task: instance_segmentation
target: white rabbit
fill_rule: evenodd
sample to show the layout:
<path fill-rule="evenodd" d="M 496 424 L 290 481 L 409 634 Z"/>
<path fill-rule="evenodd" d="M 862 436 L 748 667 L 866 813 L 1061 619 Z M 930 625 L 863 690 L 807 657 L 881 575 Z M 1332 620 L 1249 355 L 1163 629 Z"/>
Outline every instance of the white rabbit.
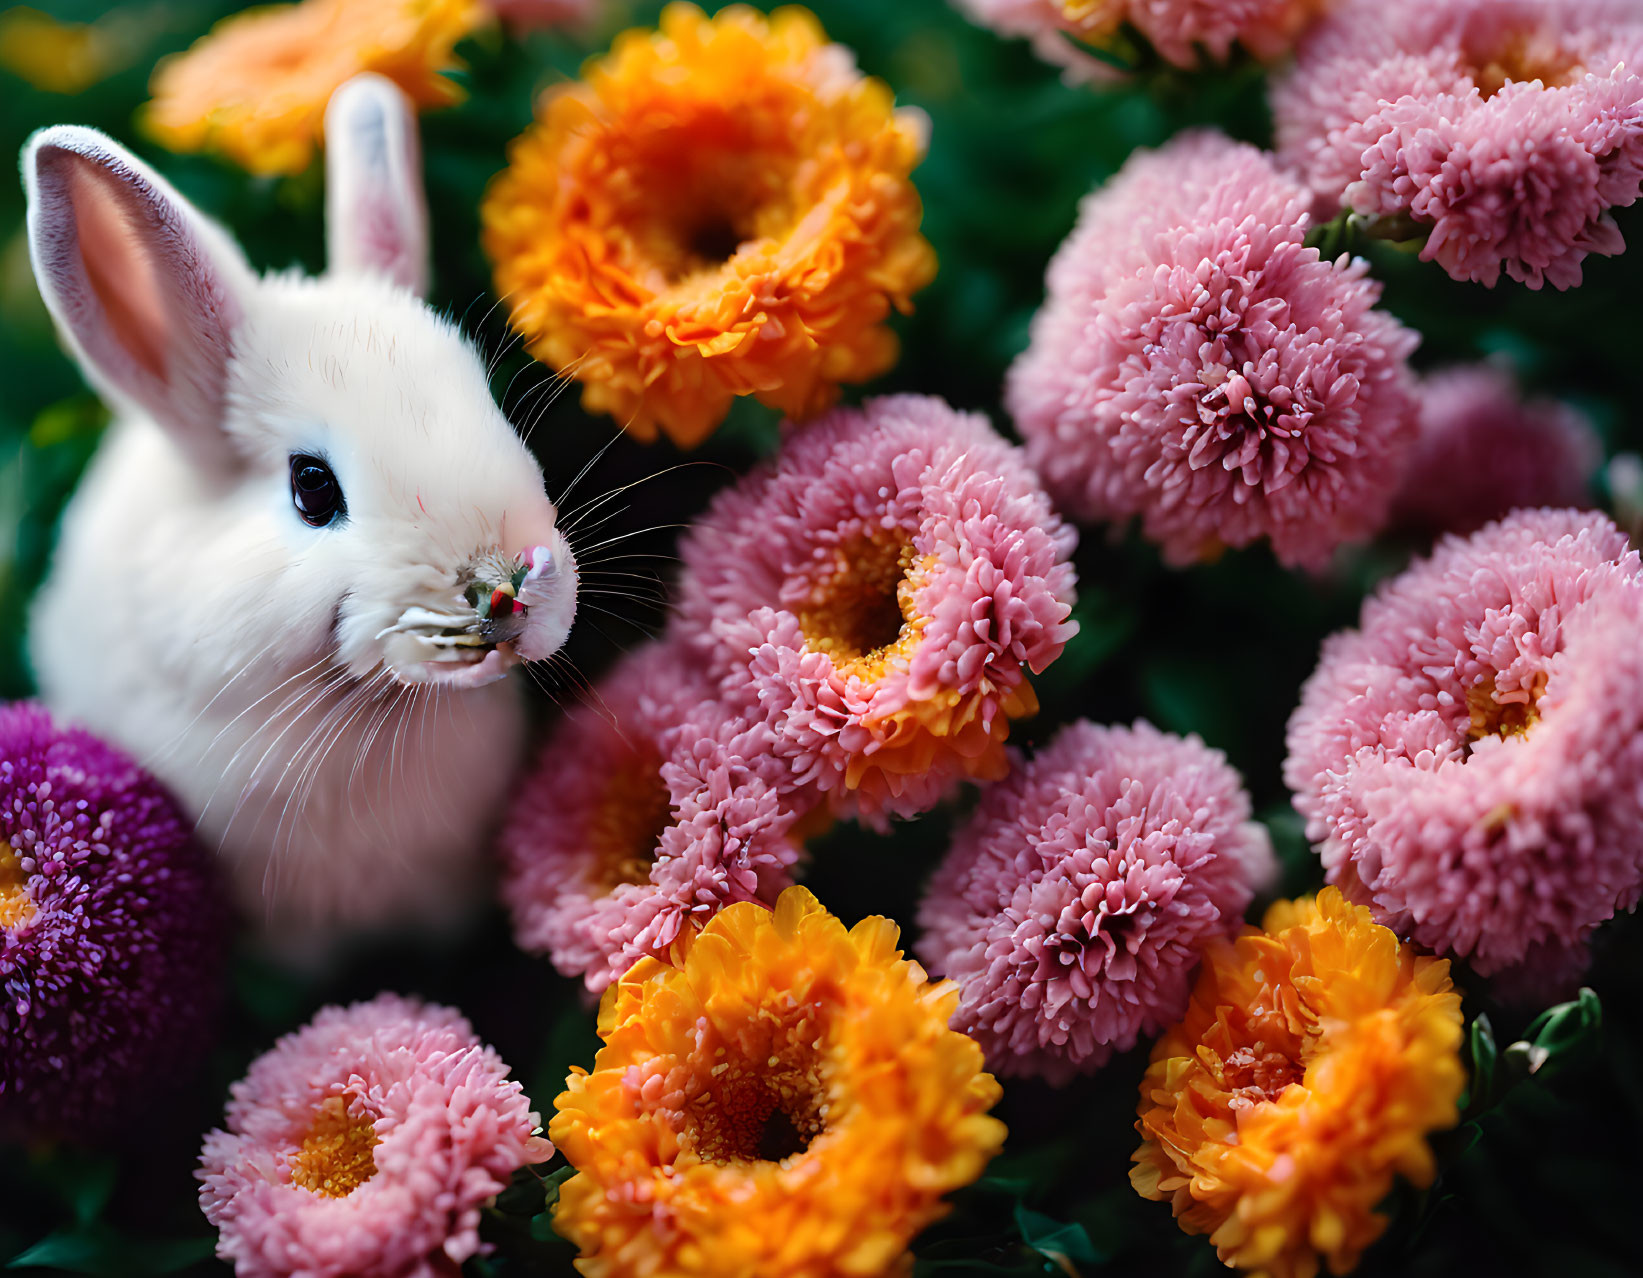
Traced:
<path fill-rule="evenodd" d="M 228 863 L 244 910 L 290 933 L 443 918 L 471 892 L 522 741 L 523 714 L 510 666 L 549 657 L 564 644 L 575 611 L 576 567 L 538 466 L 494 403 L 477 352 L 419 299 L 428 256 L 415 121 L 391 81 L 363 75 L 339 90 L 326 113 L 329 275 L 254 275 L 236 245 L 154 173 L 100 132 L 66 125 L 36 132 L 23 152 L 31 254 L 40 291 L 88 377 L 116 408 L 116 419 L 65 515 L 51 571 L 32 612 L 30 654 L 45 701 L 131 750 L 169 785 Z"/>

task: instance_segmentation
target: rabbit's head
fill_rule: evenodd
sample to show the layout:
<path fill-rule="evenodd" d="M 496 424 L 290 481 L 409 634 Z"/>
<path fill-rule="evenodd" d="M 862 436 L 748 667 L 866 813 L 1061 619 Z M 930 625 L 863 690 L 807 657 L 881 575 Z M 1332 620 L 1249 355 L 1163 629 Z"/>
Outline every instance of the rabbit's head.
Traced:
<path fill-rule="evenodd" d="M 145 500 L 161 521 L 184 509 L 200 523 L 198 536 L 244 546 L 243 562 L 210 584 L 193 583 L 217 620 L 214 638 L 246 647 L 277 640 L 283 652 L 328 657 L 354 675 L 472 686 L 499 676 L 517 661 L 547 659 L 565 642 L 575 610 L 576 568 L 536 463 L 491 398 L 486 370 L 471 344 L 420 300 L 428 259 L 415 118 L 391 81 L 362 75 L 339 90 L 326 113 L 328 275 L 255 275 L 233 241 L 137 159 L 95 130 L 64 125 L 37 132 L 23 152 L 31 254 L 42 295 L 89 377 L 123 415 L 150 418 L 185 463 L 165 468 Z"/>

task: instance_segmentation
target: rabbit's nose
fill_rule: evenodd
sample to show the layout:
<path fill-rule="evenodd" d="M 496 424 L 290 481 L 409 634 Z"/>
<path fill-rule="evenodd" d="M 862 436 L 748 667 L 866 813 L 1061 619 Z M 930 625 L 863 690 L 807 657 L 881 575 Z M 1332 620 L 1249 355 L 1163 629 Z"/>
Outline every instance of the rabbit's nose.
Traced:
<path fill-rule="evenodd" d="M 532 547 L 523 557 L 528 567 L 518 583 L 513 603 L 524 607 L 526 614 L 517 647 L 520 656 L 529 661 L 545 659 L 563 645 L 567 638 L 575 615 L 578 578 L 576 562 L 566 539 L 556 530 L 546 543 Z"/>

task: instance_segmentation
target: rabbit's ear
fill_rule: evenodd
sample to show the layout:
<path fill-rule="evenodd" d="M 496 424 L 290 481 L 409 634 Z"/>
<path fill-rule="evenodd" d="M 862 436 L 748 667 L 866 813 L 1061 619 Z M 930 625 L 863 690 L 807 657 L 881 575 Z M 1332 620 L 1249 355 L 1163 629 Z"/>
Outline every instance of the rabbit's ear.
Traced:
<path fill-rule="evenodd" d="M 422 296 L 426 293 L 428 272 L 428 231 L 416 121 L 408 100 L 392 81 L 375 74 L 362 74 L 348 81 L 332 95 L 325 115 L 328 264 L 332 274 L 373 274 L 384 276 Z"/>
<path fill-rule="evenodd" d="M 169 184 L 100 132 L 76 126 L 56 126 L 33 134 L 22 156 L 30 251 L 36 279 L 47 307 L 76 350 L 91 381 L 149 414 L 208 469 L 232 469 L 237 459 L 223 428 L 230 358 L 254 279 L 233 241 L 191 207 Z"/>

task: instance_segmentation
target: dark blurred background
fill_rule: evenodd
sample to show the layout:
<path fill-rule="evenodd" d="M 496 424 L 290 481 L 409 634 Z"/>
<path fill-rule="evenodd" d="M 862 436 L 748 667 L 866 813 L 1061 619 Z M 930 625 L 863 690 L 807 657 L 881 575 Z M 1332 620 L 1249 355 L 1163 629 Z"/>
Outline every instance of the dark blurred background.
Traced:
<path fill-rule="evenodd" d="M 1173 72 L 1104 91 L 1069 88 L 1021 46 L 971 26 L 942 0 L 813 0 L 826 30 L 933 120 L 931 154 L 915 175 L 942 270 L 900 327 L 906 348 L 897 369 L 861 393 L 897 389 L 939 393 L 1009 429 L 998 403 L 1003 370 L 1024 343 L 1048 258 L 1072 224 L 1078 199 L 1130 153 L 1191 124 L 1213 124 L 1257 144 L 1270 142 L 1261 70 L 1245 65 L 1192 77 Z M 513 950 L 500 913 L 450 945 L 409 944 L 357 954 L 328 972 L 298 978 L 245 953 L 237 959 L 223 1042 L 188 1093 L 136 1118 L 124 1139 L 95 1149 L 0 1150 L 0 1258 L 29 1273 L 219 1274 L 189 1178 L 201 1131 L 219 1121 L 227 1086 L 256 1054 L 323 1004 L 395 989 L 458 1005 L 514 1066 L 539 1109 L 549 1110 L 569 1064 L 592 1061 L 592 1013 L 576 987 Z M 1240 767 L 1285 859 L 1287 893 L 1312 889 L 1320 878 L 1279 779 L 1284 724 L 1324 635 L 1353 621 L 1364 591 L 1421 547 L 1391 540 L 1341 556 L 1332 573 L 1313 579 L 1280 570 L 1263 549 L 1185 572 L 1167 571 L 1146 545 L 1090 532 L 1079 553 L 1082 635 L 1037 684 L 1044 713 L 1014 738 L 1028 745 L 1073 716 L 1120 722 L 1142 715 L 1171 730 L 1198 732 Z M 1429 1194 L 1400 1196 L 1400 1221 L 1361 1269 L 1382 1274 L 1643 1274 L 1643 1240 L 1631 1223 L 1643 1155 L 1643 996 L 1638 929 L 1622 922 L 1601 938 L 1592 982 L 1604 1006 L 1604 1025 L 1487 1115 L 1444 1140 L 1445 1173 Z M 1142 1051 L 1065 1090 L 1012 1083 L 1002 1109 L 1013 1135 L 995 1169 L 919 1247 L 923 1273 L 1055 1273 L 1054 1251 L 1083 1273 L 1215 1273 L 1211 1248 L 1178 1232 L 1166 1206 L 1139 1200 L 1126 1179 Z M 188 45 L 237 4 L 164 0 L 108 5 L 68 1 L 0 11 L 0 152 L 13 156 L 33 128 L 64 121 L 98 126 L 133 148 L 238 235 L 256 267 L 323 266 L 319 167 L 297 178 L 257 179 L 210 159 L 164 153 L 132 127 L 156 59 Z M 1530 389 L 1577 401 L 1615 452 L 1643 446 L 1633 387 L 1643 253 L 1587 261 L 1585 286 L 1566 294 L 1462 285 L 1388 245 L 1369 248 L 1390 308 L 1424 335 L 1420 367 L 1491 356 L 1510 359 Z M 106 418 L 57 343 L 29 278 L 20 184 L 6 181 L 0 195 L 0 696 L 29 694 L 20 638 L 61 507 Z M 653 22 L 659 3 L 612 0 L 586 35 L 486 36 L 464 43 L 466 103 L 422 118 L 435 254 L 434 304 L 460 319 L 487 353 L 507 344 L 477 240 L 477 202 L 541 89 L 571 75 L 622 26 Z M 749 401 L 695 454 L 618 439 L 581 484 L 583 497 L 645 478 L 607 529 L 666 572 L 673 529 L 777 440 L 775 416 Z M 909 923 L 919 888 L 944 849 L 950 810 L 876 837 L 846 825 L 815 846 L 808 882 L 845 921 L 880 912 Z M 613 437 L 613 423 L 589 416 L 517 349 L 501 356 L 493 389 L 536 448 L 556 493 Z M 577 668 L 540 700 L 543 718 L 666 615 L 643 589 L 579 623 L 570 648 Z M 569 1273 L 565 1250 L 548 1243 L 529 1261 L 474 1262 L 473 1273 Z M 1468 997 L 1469 1012 L 1487 1007 L 1503 1044 L 1530 1018 Z M 1620 214 L 1629 241 L 1643 241 L 1643 216 Z"/>

